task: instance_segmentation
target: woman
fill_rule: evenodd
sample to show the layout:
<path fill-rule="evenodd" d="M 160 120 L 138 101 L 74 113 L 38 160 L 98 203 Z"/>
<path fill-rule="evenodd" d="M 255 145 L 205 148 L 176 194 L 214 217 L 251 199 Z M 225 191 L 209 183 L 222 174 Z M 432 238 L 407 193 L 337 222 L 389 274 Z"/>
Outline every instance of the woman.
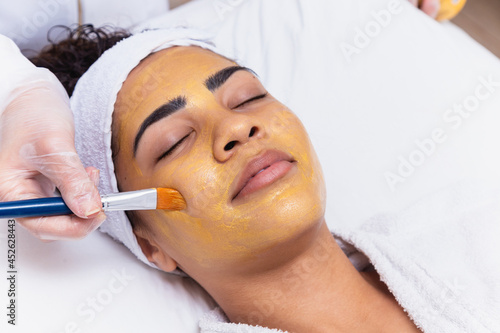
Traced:
<path fill-rule="evenodd" d="M 121 190 L 132 190 L 151 187 L 170 187 L 179 190 L 187 202 L 187 208 L 179 212 L 151 211 L 134 213 L 134 230 L 143 252 L 151 263 L 168 272 L 178 267 L 196 280 L 212 295 L 231 321 L 276 328 L 292 332 L 381 331 L 418 332 L 416 328 L 373 271 L 369 273 L 357 272 L 331 236 L 324 219 L 325 191 L 320 166 L 300 121 L 283 105 L 269 95 L 253 73 L 214 53 L 198 47 L 175 47 L 152 54 L 132 71 L 118 94 L 113 123 L 115 141 L 120 148 L 115 156 L 116 174 Z M 178 111 L 154 124 L 143 132 L 141 124 L 165 103 L 177 103 Z M 152 73 L 160 73 L 160 88 L 139 99 L 130 94 L 134 87 L 148 85 Z M 268 300 L 278 291 L 280 299 L 269 316 L 256 316 L 251 314 L 260 309 L 254 304 Z M 307 267 L 299 287 L 290 273 L 301 266 Z M 296 312 L 309 315 L 296 316 Z"/>
<path fill-rule="evenodd" d="M 358 272 L 331 235 L 325 223 L 325 188 L 320 165 L 303 126 L 295 115 L 266 91 L 253 72 L 214 52 L 211 46 L 203 42 L 180 42 L 189 46 L 170 46 L 146 56 L 126 77 L 114 103 L 112 130 L 113 161 L 119 189 L 125 191 L 154 187 L 167 187 L 177 189 L 187 201 L 187 209 L 180 211 L 147 211 L 128 213 L 137 242 L 148 261 L 163 271 L 171 272 L 179 268 L 203 286 L 218 303 L 230 321 L 296 332 L 367 331 L 382 331 L 415 332 L 419 331 L 373 270 Z M 80 80 L 72 100 L 78 129 L 80 102 L 89 92 L 79 86 L 86 82 Z M 138 45 L 133 36 L 117 44 L 118 49 Z M 145 32 L 159 40 L 162 31 Z M 39 64 L 45 58 L 42 54 L 35 62 Z"/>
<path fill-rule="evenodd" d="M 89 3 L 77 1 L 62 4 L 52 2 L 31 6 L 24 2 L 17 10 L 9 5 L 9 9 L 0 11 L 3 15 L 0 21 L 0 50 L 3 61 L 0 70 L 3 76 L 15 78 L 21 70 L 25 74 L 0 87 L 0 102 L 11 104 L 0 109 L 0 122 L 12 131 L 3 135 L 0 156 L 2 160 L 0 169 L 3 179 L 10 179 L 0 184 L 0 195 L 5 201 L 44 196 L 45 188 L 56 184 L 66 202 L 76 215 L 71 217 L 53 217 L 46 219 L 43 225 L 32 219 L 21 219 L 17 221 L 36 236 L 44 240 L 65 239 L 75 239 L 84 237 L 103 221 L 103 215 L 99 213 L 99 196 L 76 153 L 70 161 L 67 152 L 75 154 L 72 140 L 72 131 L 66 131 L 73 126 L 66 118 L 70 118 L 70 111 L 66 105 L 67 99 L 51 73 L 33 67 L 23 56 L 17 46 L 37 50 L 46 44 L 45 39 L 48 28 L 57 23 L 61 24 L 76 21 L 77 16 L 87 22 L 110 22 L 109 13 L 117 14 L 111 22 L 131 23 L 166 10 L 169 2 L 158 0 L 145 6 L 136 6 L 132 0 L 126 6 L 122 0 L 119 7 L 108 2 L 109 12 L 99 3 Z M 436 18 L 440 4 L 440 0 L 425 0 L 418 3 L 419 7 L 427 14 L 438 19 L 445 19 L 449 13 L 448 5 L 444 5 Z M 24 144 L 33 144 L 37 149 L 37 156 L 35 164 L 28 156 L 20 156 L 15 152 Z M 216 1 L 208 5 L 217 9 L 218 20 L 242 1 L 225 4 Z M 50 180 L 31 181 L 31 174 L 42 174 Z M 34 116 L 38 119 L 36 123 L 51 123 L 45 126 L 36 126 L 25 131 L 33 122 Z M 174 8 L 187 1 L 170 1 L 170 8 Z M 465 0 L 453 4 L 456 13 Z M 54 145 L 45 143 L 53 140 L 60 141 L 64 145 Z M 61 224 L 69 231 L 61 232 Z M 18 173 L 21 169 L 30 171 L 26 173 Z M 77 186 L 85 181 L 86 186 Z M 410 1 L 417 7 L 417 1 Z M 64 165 L 61 169 L 53 166 Z M 8 37 L 18 42 L 18 46 Z M 7 113 L 16 117 L 6 117 Z M 66 135 L 61 133 L 71 132 Z"/>
<path fill-rule="evenodd" d="M 178 267 L 197 280 L 217 301 L 231 321 L 294 331 L 418 331 L 385 284 L 379 281 L 377 273 L 364 265 L 365 271 L 358 272 L 330 235 L 324 220 L 324 188 L 319 165 L 302 126 L 289 110 L 269 95 L 250 71 L 215 53 L 213 47 L 187 31 L 171 37 L 171 32 L 154 31 L 126 39 L 100 57 L 79 82 L 72 98 L 79 135 L 81 156 L 92 164 L 92 158 L 111 160 L 109 128 L 112 120 L 113 161 L 98 165 L 103 173 L 103 193 L 118 189 L 113 183 L 115 173 L 121 191 L 154 186 L 177 188 L 186 199 L 187 209 L 177 212 L 142 212 L 130 214 L 135 236 L 131 238 L 127 231 L 128 222 L 121 217 L 108 216 L 107 230 L 146 261 L 165 271 L 173 271 Z M 416 313 L 411 304 L 405 308 L 413 319 Z M 101 154 L 100 144 L 109 153 Z M 390 290 L 399 291 L 392 284 Z M 439 324 L 426 329 L 437 329 Z"/>

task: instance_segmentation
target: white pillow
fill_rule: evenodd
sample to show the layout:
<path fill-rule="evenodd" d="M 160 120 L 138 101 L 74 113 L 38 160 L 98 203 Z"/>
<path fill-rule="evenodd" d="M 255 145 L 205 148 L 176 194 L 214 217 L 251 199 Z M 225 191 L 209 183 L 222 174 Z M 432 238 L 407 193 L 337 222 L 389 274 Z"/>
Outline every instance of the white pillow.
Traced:
<path fill-rule="evenodd" d="M 218 46 L 241 63 L 255 70 L 271 93 L 295 111 L 304 122 L 323 165 L 328 191 L 327 221 L 331 228 L 347 223 L 358 223 L 380 212 L 401 210 L 419 198 L 464 178 L 499 179 L 499 157 L 500 63 L 497 58 L 450 23 L 437 23 L 409 5 L 406 1 L 362 0 L 329 1 L 325 0 L 200 0 L 183 6 L 137 28 L 185 25 L 202 27 L 213 32 Z M 3 320 L 1 325 L 9 327 L 8 332 L 130 332 L 139 331 L 162 332 L 196 332 L 199 315 L 214 305 L 209 297 L 194 283 L 147 268 L 119 245 L 97 232 L 83 241 L 42 244 L 18 227 L 17 242 L 18 292 L 17 325 L 14 329 Z M 453 111 L 454 104 L 464 104 L 471 109 L 477 101 L 477 109 L 466 118 Z M 121 284 L 115 275 L 123 271 L 134 278 Z M 422 165 L 401 167 L 399 157 Z M 0 289 L 5 300 L 6 280 L 0 279 Z M 390 185 L 387 180 L 388 175 L 394 179 L 405 180 Z M 91 310 L 92 297 L 102 308 Z M 6 258 L 0 264 L 6 273 Z M 346 58 L 347 50 L 357 52 Z M 430 141 L 434 131 L 434 150 Z M 70 329 L 73 321 L 78 329 Z"/>

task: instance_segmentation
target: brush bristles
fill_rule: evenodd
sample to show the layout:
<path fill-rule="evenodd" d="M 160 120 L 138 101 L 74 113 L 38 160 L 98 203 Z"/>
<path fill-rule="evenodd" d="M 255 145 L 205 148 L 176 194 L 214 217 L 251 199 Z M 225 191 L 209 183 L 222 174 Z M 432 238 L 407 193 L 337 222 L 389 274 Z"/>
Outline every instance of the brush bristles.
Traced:
<path fill-rule="evenodd" d="M 173 189 L 165 188 L 157 188 L 157 209 L 176 210 L 181 210 L 186 208 L 186 203 L 181 194 L 177 191 Z"/>

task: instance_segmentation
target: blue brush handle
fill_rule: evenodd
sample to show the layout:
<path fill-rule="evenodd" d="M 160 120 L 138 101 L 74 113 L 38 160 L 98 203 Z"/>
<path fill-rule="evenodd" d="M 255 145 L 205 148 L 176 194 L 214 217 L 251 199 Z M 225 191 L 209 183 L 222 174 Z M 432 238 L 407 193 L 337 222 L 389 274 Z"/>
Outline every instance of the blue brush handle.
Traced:
<path fill-rule="evenodd" d="M 64 215 L 73 214 L 67 205 L 66 205 L 61 197 L 52 197 L 48 198 L 43 198 L 27 200 L 6 202 L 0 202 L 0 218 L 15 218 L 26 217 L 41 216 Z"/>

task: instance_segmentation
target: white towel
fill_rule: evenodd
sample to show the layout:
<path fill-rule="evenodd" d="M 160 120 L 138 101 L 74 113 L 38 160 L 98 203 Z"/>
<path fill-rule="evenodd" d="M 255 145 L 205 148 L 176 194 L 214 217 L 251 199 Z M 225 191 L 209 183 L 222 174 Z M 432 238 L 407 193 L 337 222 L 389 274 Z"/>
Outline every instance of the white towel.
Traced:
<path fill-rule="evenodd" d="M 424 332 L 463 333 L 500 332 L 500 244 L 498 240 L 500 236 L 500 185 L 470 180 L 445 188 L 419 201 L 401 212 L 384 214 L 370 219 L 354 230 L 350 230 L 345 226 L 334 231 L 368 256 L 373 265 L 398 301 L 414 321 Z"/>
<path fill-rule="evenodd" d="M 200 321 L 200 325 L 201 333 L 286 333 L 288 332 L 276 329 L 271 329 L 259 326 L 254 326 L 245 324 L 237 323 L 229 323 L 220 308 L 216 308 L 203 316 Z"/>
<path fill-rule="evenodd" d="M 351 227 L 345 226 L 334 230 L 334 234 L 356 247 L 361 253 L 354 253 L 351 246 L 338 242 L 353 264 L 357 266 L 356 256 L 362 258 L 366 255 L 398 301 L 419 328 L 426 333 L 483 333 L 500 332 L 500 242 L 500 186 L 475 182 L 462 182 L 434 193 L 400 212 L 383 214 L 372 218 L 359 226 Z M 262 333 L 281 332 L 261 327 L 228 323 L 220 310 L 214 310 L 200 320 L 201 333 Z"/>
<path fill-rule="evenodd" d="M 118 192 L 117 182 L 114 172 L 111 147 L 111 133 L 112 115 L 117 95 L 128 75 L 139 63 L 143 59 L 154 52 L 174 46 L 187 46 L 192 45 L 202 47 L 218 53 L 210 42 L 208 34 L 193 29 L 178 28 L 170 29 L 151 30 L 136 34 L 121 41 L 104 53 L 77 82 L 74 92 L 70 100 L 75 120 L 75 142 L 77 151 L 84 165 L 97 167 L 101 172 L 99 190 L 101 194 L 105 194 Z M 100 230 L 107 233 L 124 244 L 141 260 L 152 267 L 156 267 L 147 260 L 138 244 L 129 221 L 125 213 L 121 211 L 106 212 L 107 220 L 101 225 Z"/>

